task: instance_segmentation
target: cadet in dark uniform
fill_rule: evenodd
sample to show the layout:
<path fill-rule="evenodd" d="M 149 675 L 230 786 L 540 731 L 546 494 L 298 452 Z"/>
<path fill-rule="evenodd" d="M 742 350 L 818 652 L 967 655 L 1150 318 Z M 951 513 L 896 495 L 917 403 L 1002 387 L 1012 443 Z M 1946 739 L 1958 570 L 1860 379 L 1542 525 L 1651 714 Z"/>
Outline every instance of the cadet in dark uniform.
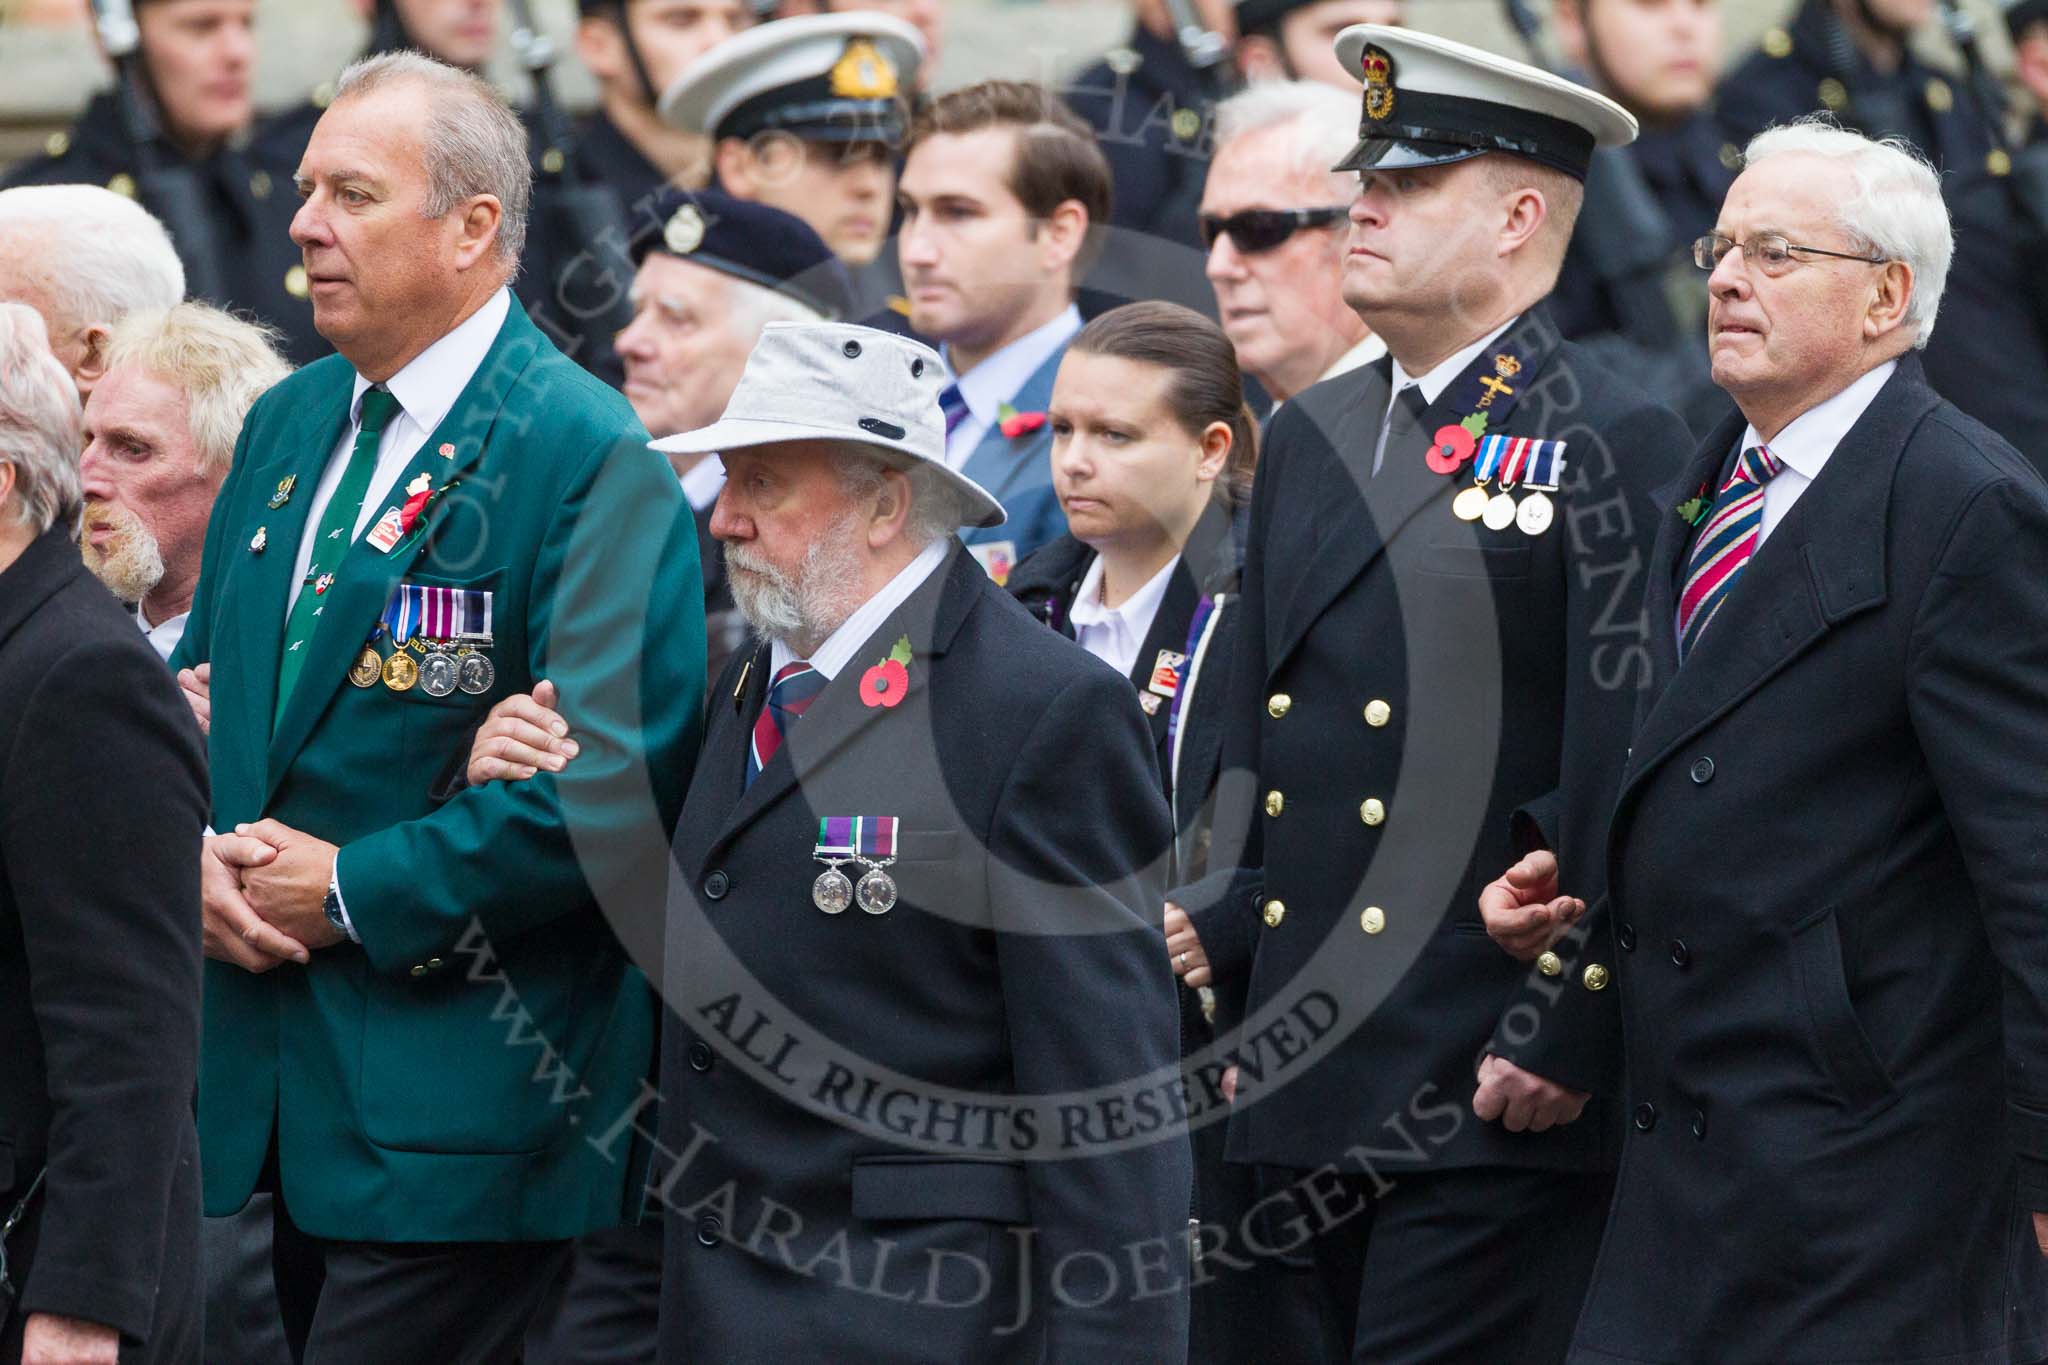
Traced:
<path fill-rule="evenodd" d="M 1730 402 L 1712 383 L 1706 353 L 1706 298 L 1690 256 L 1692 240 L 1711 228 L 1740 163 L 1739 149 L 1726 138 L 1709 105 L 1720 62 L 1721 15 L 1717 0 L 1668 0 L 1652 5 L 1623 0 L 1558 0 L 1554 33 L 1567 69 L 1630 110 L 1641 124 L 1636 142 L 1594 160 L 1587 177 L 1588 199 L 1549 305 L 1563 334 L 1624 366 L 1648 391 L 1680 412 L 1697 434 L 1724 417 Z"/>
<path fill-rule="evenodd" d="M 1215 105 L 1238 83 L 1237 71 L 1227 51 L 1215 65 L 1198 71 L 1173 33 L 1172 20 L 1161 0 L 1141 3 L 1128 41 L 1073 78 L 1061 94 L 1075 113 L 1094 128 L 1112 171 L 1115 190 L 1112 226 L 1200 250 L 1198 212 L 1211 153 L 1210 123 Z"/>
<path fill-rule="evenodd" d="M 1902 136 L 1935 164 L 1956 230 L 1956 252 L 1942 306 L 1944 324 L 1922 355 L 1927 380 L 1936 391 L 2010 440 L 2039 467 L 2048 467 L 2048 357 L 2048 343 L 2035 297 L 2048 281 L 2025 264 L 2034 230 L 2022 208 L 2011 173 L 2012 159 L 1997 129 L 1984 119 L 1984 103 L 1962 82 L 1923 63 L 1910 49 L 1907 38 L 1928 19 L 1928 0 L 1805 0 L 1787 28 L 1772 29 L 1726 83 L 1739 97 L 1721 102 L 1720 118 L 1738 146 L 1763 128 L 1821 108 L 1870 137 Z"/>
<path fill-rule="evenodd" d="M 1632 139 L 1634 120 L 1612 101 L 1533 68 L 1411 30 L 1361 25 L 1339 36 L 1341 59 L 1365 78 L 1362 140 L 1339 168 L 1360 172 L 1343 292 L 1392 355 L 1290 397 L 1272 420 L 1254 487 L 1210 874 L 1173 895 L 1166 949 L 1191 986 L 1249 979 L 1245 1024 L 1231 1051 L 1191 1069 L 1237 1063 L 1228 1155 L 1270 1169 L 1280 1225 L 1314 1255 L 1338 1358 L 1373 1363 L 1561 1360 L 1587 1282 L 1611 1183 L 1611 1111 L 1589 1096 L 1612 1086 L 1612 1048 L 1555 1021 L 1607 1010 L 1608 963 L 1578 952 L 1546 974 L 1489 958 L 1476 898 L 1521 823 L 1592 880 L 1645 666 L 1639 568 L 1658 519 L 1650 495 L 1691 443 L 1682 421 L 1560 337 L 1542 302 L 1561 262 L 1592 150 Z"/>
<path fill-rule="evenodd" d="M 0 186 L 90 183 L 139 199 L 170 230 L 194 296 L 251 314 L 282 332 L 289 359 L 303 364 L 330 349 L 314 330 L 299 251 L 288 236 L 297 205 L 290 165 L 269 160 L 254 125 L 250 91 L 255 52 L 253 0 L 209 7 L 198 14 L 179 13 L 186 7 L 163 0 L 144 0 L 134 6 L 140 44 L 124 64 L 136 74 L 128 86 L 158 126 L 155 135 L 138 147 L 123 116 L 122 86 L 94 95 L 71 130 L 50 135 L 43 155 L 14 168 Z M 178 205 L 157 196 L 152 172 L 162 169 L 193 188 L 191 221 Z"/>
<path fill-rule="evenodd" d="M 558 344 L 614 386 L 623 380 L 623 367 L 613 348 L 613 333 L 623 316 L 618 304 L 634 273 L 626 245 L 638 234 L 660 227 L 655 200 L 669 188 L 701 188 L 710 177 L 707 140 L 663 125 L 655 109 L 657 96 L 711 49 L 752 23 L 752 11 L 743 0 L 579 0 L 577 55 L 598 83 L 598 104 L 561 147 L 541 147 L 536 160 L 535 210 L 518 290 L 537 321 L 546 316 Z M 615 231 L 588 232 L 568 200 L 594 194 L 619 223 Z"/>

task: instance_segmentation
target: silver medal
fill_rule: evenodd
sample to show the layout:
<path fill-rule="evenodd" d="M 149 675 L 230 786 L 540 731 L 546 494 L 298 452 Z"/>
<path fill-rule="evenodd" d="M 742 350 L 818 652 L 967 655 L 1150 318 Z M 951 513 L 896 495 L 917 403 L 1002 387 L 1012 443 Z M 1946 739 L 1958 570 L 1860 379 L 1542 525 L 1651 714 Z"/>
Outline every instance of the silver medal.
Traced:
<path fill-rule="evenodd" d="M 463 692 L 472 695 L 479 695 L 489 691 L 495 680 L 495 669 L 488 657 L 479 652 L 471 652 L 460 656 L 458 667 L 458 685 Z"/>
<path fill-rule="evenodd" d="M 1516 523 L 1520 530 L 1530 536 L 1539 536 L 1549 529 L 1554 519 L 1554 506 L 1551 499 L 1543 492 L 1538 491 L 1531 493 L 1521 501 L 1516 512 Z"/>
<path fill-rule="evenodd" d="M 1482 518 L 1483 524 L 1489 529 L 1498 531 L 1506 528 L 1514 523 L 1517 509 L 1514 499 L 1505 492 L 1496 494 L 1487 501 Z"/>
<path fill-rule="evenodd" d="M 881 915 L 891 910 L 897 902 L 897 886 L 881 865 L 873 865 L 860 880 L 856 889 L 856 896 L 862 909 L 872 915 Z"/>
<path fill-rule="evenodd" d="M 453 694 L 457 690 L 459 670 L 456 657 L 435 648 L 419 662 L 419 687 L 428 695 L 439 698 Z"/>
<path fill-rule="evenodd" d="M 834 864 L 818 875 L 813 884 L 813 900 L 816 907 L 825 914 L 837 915 L 847 909 L 852 902 L 855 892 L 854 883 Z"/>

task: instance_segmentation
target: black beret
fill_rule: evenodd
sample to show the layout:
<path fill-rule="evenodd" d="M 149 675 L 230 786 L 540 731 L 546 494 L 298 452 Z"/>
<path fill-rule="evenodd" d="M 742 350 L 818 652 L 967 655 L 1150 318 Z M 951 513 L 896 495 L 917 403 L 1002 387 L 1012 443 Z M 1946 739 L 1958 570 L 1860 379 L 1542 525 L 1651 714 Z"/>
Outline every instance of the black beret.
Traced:
<path fill-rule="evenodd" d="M 2048 0 L 1999 0 L 2003 16 L 2012 38 L 2017 41 L 2023 36 L 2027 28 L 2035 22 L 2048 19 Z"/>
<path fill-rule="evenodd" d="M 844 318 L 850 308 L 851 286 L 842 263 L 806 222 L 781 210 L 756 202 L 738 199 L 714 189 L 690 191 L 667 189 L 660 194 L 633 242 L 631 254 L 636 267 L 650 251 L 661 251 L 774 291 L 810 307 L 829 320 Z"/>

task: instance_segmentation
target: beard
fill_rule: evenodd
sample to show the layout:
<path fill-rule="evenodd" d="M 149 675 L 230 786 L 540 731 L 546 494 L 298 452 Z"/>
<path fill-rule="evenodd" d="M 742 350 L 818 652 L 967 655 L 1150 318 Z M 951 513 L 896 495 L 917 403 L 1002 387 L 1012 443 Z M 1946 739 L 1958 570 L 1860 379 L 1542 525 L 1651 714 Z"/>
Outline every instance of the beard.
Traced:
<path fill-rule="evenodd" d="M 796 647 L 814 648 L 847 619 L 860 604 L 860 576 L 859 513 L 850 511 L 810 545 L 794 575 L 780 568 L 746 545 L 726 544 L 725 549 L 728 582 L 738 609 L 756 634 Z"/>
<path fill-rule="evenodd" d="M 165 566 L 158 540 L 131 510 L 106 500 L 88 500 L 84 510 L 80 540 L 81 555 L 86 568 L 123 602 L 137 605 L 164 578 Z M 91 532 L 98 526 L 107 526 L 113 531 L 103 546 L 92 545 Z"/>

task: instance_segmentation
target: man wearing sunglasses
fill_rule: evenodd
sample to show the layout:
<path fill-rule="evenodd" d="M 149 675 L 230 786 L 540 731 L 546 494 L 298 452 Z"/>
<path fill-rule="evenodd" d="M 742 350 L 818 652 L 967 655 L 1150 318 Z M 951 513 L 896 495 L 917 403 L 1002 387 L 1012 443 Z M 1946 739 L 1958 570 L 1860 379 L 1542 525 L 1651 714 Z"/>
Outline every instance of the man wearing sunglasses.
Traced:
<path fill-rule="evenodd" d="M 1354 177 L 1327 169 L 1348 153 L 1354 138 L 1355 99 L 1319 82 L 1269 81 L 1252 87 L 1218 106 L 1217 143 L 1203 195 L 1200 228 L 1220 323 L 1234 345 L 1239 365 L 1277 404 L 1316 382 L 1377 359 L 1386 349 L 1342 298 L 1341 281 Z"/>
<path fill-rule="evenodd" d="M 1612 101 L 1534 68 L 1412 30 L 1359 25 L 1338 37 L 1339 58 L 1363 80 L 1360 140 L 1336 165 L 1355 176 L 1340 290 L 1391 355 L 1302 391 L 1271 422 L 1252 503 L 1211 863 L 1223 870 L 1170 897 L 1165 950 L 1187 985 L 1248 992 L 1227 1156 L 1274 1170 L 1292 1188 L 1340 1358 L 1366 1363 L 1562 1360 L 1608 1204 L 1611 1110 L 1588 1093 L 1612 1089 L 1612 1021 L 1582 1031 L 1569 1021 L 1610 1011 L 1611 953 L 1578 939 L 1540 971 L 1493 951 L 1477 908 L 1479 889 L 1531 843 L 1555 849 L 1580 894 L 1597 897 L 1600 846 L 1645 666 L 1641 568 L 1659 517 L 1650 491 L 1693 445 L 1681 421 L 1559 336 L 1544 307 L 1569 238 L 1593 148 L 1627 144 L 1635 121 Z M 1310 1054 L 1279 1071 L 1255 1043 L 1301 999 L 1319 999 L 1328 1021 Z"/>

